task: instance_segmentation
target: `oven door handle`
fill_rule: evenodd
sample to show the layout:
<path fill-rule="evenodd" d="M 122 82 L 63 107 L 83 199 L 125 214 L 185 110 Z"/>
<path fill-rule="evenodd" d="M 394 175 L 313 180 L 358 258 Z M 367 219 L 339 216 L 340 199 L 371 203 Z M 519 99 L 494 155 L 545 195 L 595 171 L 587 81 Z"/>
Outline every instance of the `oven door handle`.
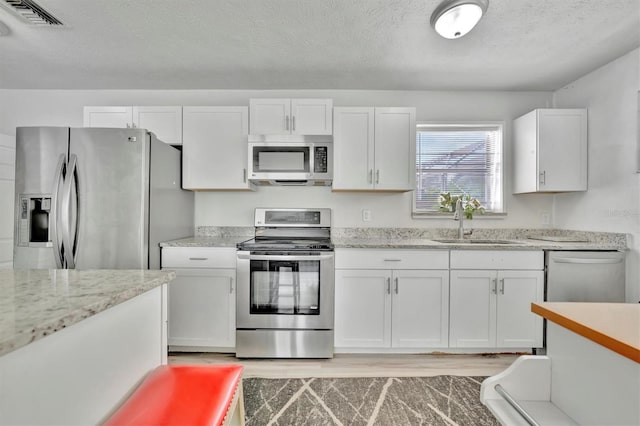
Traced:
<path fill-rule="evenodd" d="M 333 254 L 311 255 L 302 255 L 298 256 L 292 255 L 253 255 L 238 253 L 238 259 L 259 260 L 289 261 L 297 261 L 320 260 L 327 260 L 335 258 Z"/>

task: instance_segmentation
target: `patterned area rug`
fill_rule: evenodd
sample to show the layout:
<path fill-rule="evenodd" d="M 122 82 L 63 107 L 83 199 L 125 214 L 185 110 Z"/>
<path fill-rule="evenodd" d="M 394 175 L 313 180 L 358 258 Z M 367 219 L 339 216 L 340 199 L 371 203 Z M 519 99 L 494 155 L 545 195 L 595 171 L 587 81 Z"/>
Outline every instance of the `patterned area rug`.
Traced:
<path fill-rule="evenodd" d="M 488 410 L 480 403 L 479 394 L 483 377 L 438 376 L 434 377 L 394 378 L 331 378 L 277 379 L 243 378 L 243 386 L 247 426 L 319 425 L 386 425 L 400 426 L 429 425 L 464 426 L 495 425 L 499 424 Z"/>

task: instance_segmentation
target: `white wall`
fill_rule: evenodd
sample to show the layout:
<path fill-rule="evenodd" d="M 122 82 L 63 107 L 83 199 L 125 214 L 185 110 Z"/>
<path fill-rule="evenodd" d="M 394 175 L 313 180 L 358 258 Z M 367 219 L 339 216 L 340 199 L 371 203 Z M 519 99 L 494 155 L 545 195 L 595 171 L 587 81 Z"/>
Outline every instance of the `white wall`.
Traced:
<path fill-rule="evenodd" d="M 627 301 L 636 302 L 640 300 L 640 274 L 639 270 L 640 248 L 640 174 L 636 173 L 638 141 L 638 91 L 640 87 L 640 50 L 636 49 L 570 84 L 554 93 L 554 107 L 586 107 L 588 111 L 588 191 L 583 193 L 557 194 L 554 200 L 554 224 L 557 228 L 610 232 L 628 233 L 631 237 L 631 250 L 628 257 L 627 274 Z"/>
<path fill-rule="evenodd" d="M 13 220 L 14 214 L 14 186 L 15 176 L 14 172 L 15 162 L 15 137 L 0 133 L 0 200 L 2 200 L 2 208 L 0 208 L 0 269 L 8 269 L 12 268 L 13 262 L 13 240 L 14 224 Z"/>
<path fill-rule="evenodd" d="M 15 135 L 15 127 L 39 125 L 82 126 L 82 106 L 87 105 L 247 105 L 250 97 L 322 97 L 333 98 L 335 106 L 416 106 L 418 121 L 505 121 L 505 159 L 511 159 L 511 123 L 513 119 L 535 108 L 551 106 L 552 92 L 478 92 L 440 91 L 267 91 L 155 91 L 133 90 L 101 91 L 58 91 L 0 90 L 0 131 Z M 293 206 L 306 207 L 319 206 L 332 208 L 334 213 L 334 225 L 338 227 L 364 226 L 377 227 L 456 227 L 455 223 L 448 219 L 411 219 L 412 194 L 332 193 L 330 188 L 261 187 L 256 192 L 203 192 L 196 195 L 196 225 L 253 226 L 253 209 L 257 206 L 268 207 Z M 549 195 L 512 196 L 510 183 L 511 169 L 508 163 L 506 169 L 505 203 L 508 211 L 507 217 L 502 219 L 473 219 L 472 227 L 541 227 L 541 213 L 551 213 L 553 196 Z M 372 211 L 371 222 L 361 222 L 361 211 L 364 207 Z"/>

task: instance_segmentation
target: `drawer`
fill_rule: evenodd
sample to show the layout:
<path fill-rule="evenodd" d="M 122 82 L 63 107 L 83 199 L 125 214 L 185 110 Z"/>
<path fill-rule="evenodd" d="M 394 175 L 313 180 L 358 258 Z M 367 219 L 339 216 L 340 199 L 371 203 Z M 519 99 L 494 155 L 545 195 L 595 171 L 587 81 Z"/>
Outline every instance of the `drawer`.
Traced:
<path fill-rule="evenodd" d="M 525 270 L 542 270 L 544 266 L 544 257 L 542 251 L 519 251 L 497 250 L 452 250 L 450 259 L 451 265 L 451 269 L 490 269 Z"/>
<path fill-rule="evenodd" d="M 336 269 L 442 269 L 449 269 L 449 254 L 448 250 L 417 250 L 391 249 L 335 249 L 335 265 Z"/>
<path fill-rule="evenodd" d="M 161 260 L 162 268 L 236 268 L 236 248 L 210 247 L 163 247 L 161 253 Z"/>

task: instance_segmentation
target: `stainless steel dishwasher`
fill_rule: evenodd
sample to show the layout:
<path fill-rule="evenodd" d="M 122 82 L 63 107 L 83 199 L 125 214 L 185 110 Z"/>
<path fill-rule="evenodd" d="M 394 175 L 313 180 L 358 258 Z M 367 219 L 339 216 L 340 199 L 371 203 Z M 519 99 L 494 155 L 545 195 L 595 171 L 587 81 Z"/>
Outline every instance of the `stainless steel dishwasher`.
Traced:
<path fill-rule="evenodd" d="M 546 271 L 545 292 L 545 300 L 552 302 L 625 302 L 625 261 L 626 253 L 617 251 L 546 251 L 545 256 Z"/>

